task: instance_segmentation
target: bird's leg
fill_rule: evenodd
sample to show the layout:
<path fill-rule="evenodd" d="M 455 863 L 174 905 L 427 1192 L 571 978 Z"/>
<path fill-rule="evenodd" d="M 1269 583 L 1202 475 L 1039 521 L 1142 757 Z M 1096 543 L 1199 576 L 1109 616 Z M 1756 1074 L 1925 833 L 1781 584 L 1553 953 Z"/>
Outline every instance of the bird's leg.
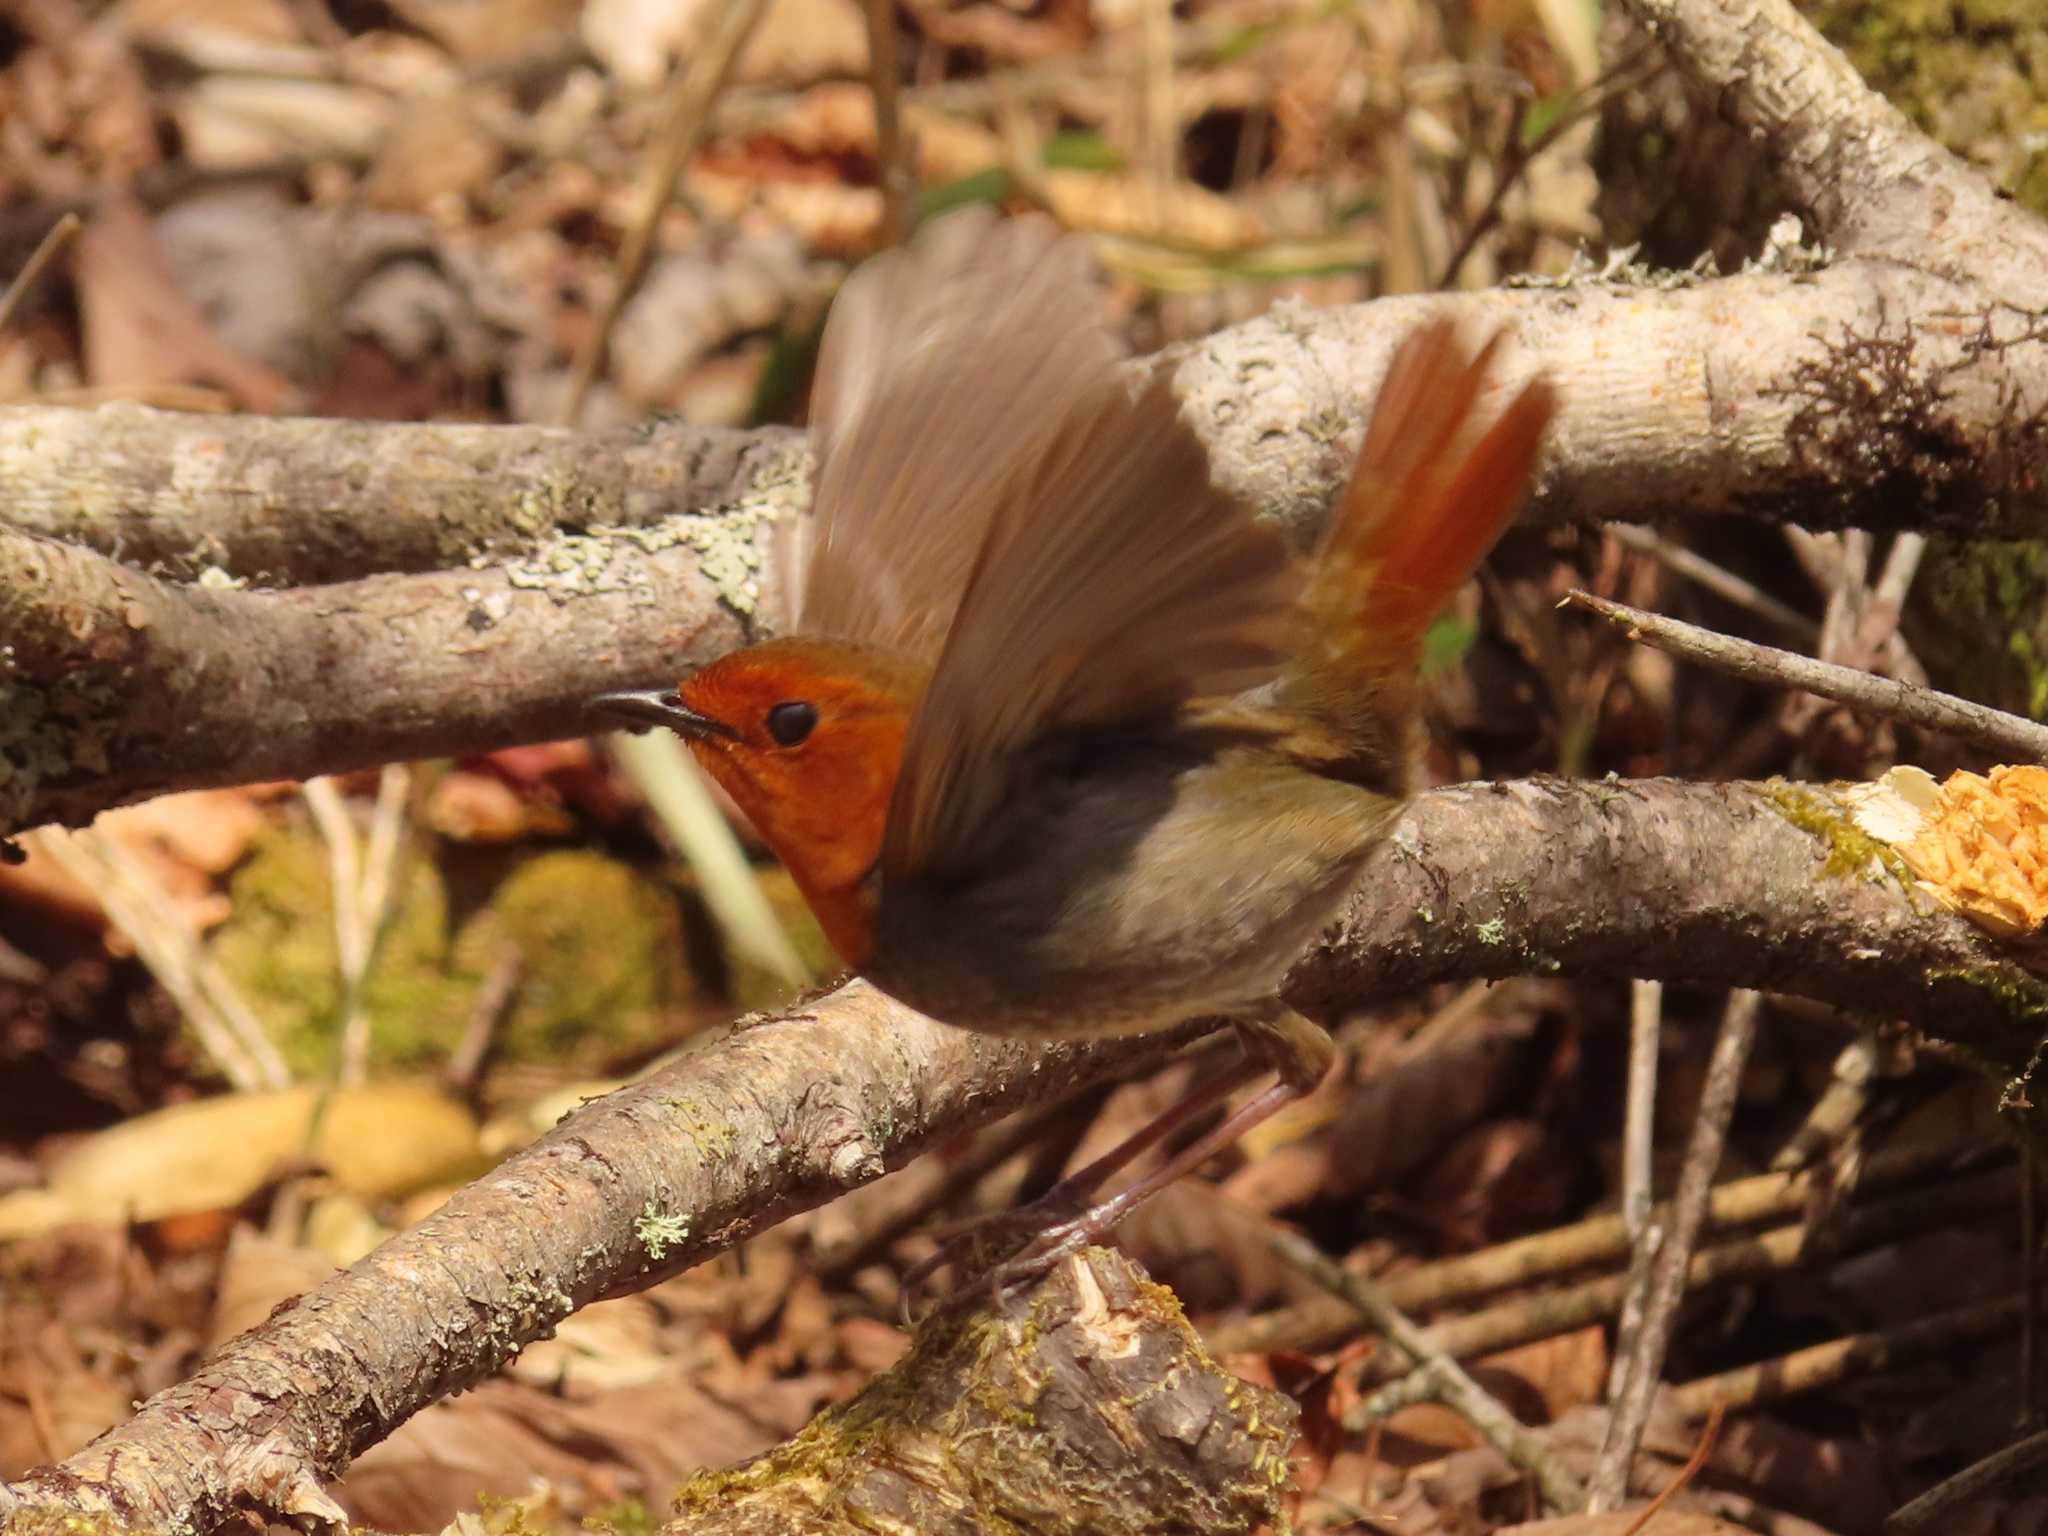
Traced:
<path fill-rule="evenodd" d="M 1321 1082 L 1337 1058 L 1333 1041 L 1322 1028 L 1276 1000 L 1270 1006 L 1235 1021 L 1246 1058 L 1237 1067 L 1165 1111 L 1101 1159 L 1014 1215 L 1029 1220 L 1037 1233 L 1023 1249 L 992 1266 L 981 1282 L 996 1292 L 1041 1275 L 1066 1256 L 1101 1240 L 1126 1216 L 1160 1190 L 1230 1146 L 1281 1109 L 1305 1096 Z M 1072 1202 L 1089 1193 L 1111 1173 L 1269 1067 L 1278 1080 L 1125 1189 L 1076 1212 Z M 954 1255 L 944 1249 L 912 1273 L 918 1283 Z M 978 1285 L 957 1290 L 956 1301 L 982 1288 Z M 1085 1175 L 1091 1182 L 1071 1191 Z"/>
<path fill-rule="evenodd" d="M 900 1294 L 907 1319 L 914 1296 L 940 1268 L 961 1263 L 1006 1236 L 1027 1238 L 1078 1219 L 1090 1208 L 1086 1204 L 1103 1183 L 1183 1125 L 1222 1102 L 1265 1070 L 1265 1062 L 1248 1052 L 1244 1058 L 1195 1088 L 1115 1146 L 1025 1205 L 978 1220 L 945 1241 L 904 1276 Z"/>

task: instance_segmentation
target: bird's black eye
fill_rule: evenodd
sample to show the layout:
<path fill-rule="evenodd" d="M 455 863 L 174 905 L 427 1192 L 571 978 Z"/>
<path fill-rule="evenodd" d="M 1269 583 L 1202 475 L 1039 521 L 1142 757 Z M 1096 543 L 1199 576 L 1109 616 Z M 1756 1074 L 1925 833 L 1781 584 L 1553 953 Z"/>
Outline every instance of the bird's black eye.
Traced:
<path fill-rule="evenodd" d="M 818 711 L 812 703 L 800 701 L 789 701 L 772 706 L 767 715 L 767 729 L 777 743 L 784 746 L 795 746 L 805 740 L 814 729 L 818 718 Z"/>

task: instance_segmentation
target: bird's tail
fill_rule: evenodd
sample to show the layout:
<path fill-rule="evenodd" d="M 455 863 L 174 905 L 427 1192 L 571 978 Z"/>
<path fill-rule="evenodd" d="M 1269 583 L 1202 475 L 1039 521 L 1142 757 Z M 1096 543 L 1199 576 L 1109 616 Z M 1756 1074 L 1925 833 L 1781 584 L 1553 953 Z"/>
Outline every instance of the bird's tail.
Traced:
<path fill-rule="evenodd" d="M 1419 659 L 1424 634 L 1443 606 L 1472 573 L 1524 501 L 1542 435 L 1555 410 L 1555 391 L 1541 378 L 1527 384 L 1484 426 L 1478 405 L 1502 337 L 1496 336 L 1471 355 L 1447 320 L 1421 326 L 1399 346 L 1380 389 L 1356 467 L 1327 534 L 1304 597 L 1307 661 L 1316 670 L 1365 681 L 1411 670 Z"/>

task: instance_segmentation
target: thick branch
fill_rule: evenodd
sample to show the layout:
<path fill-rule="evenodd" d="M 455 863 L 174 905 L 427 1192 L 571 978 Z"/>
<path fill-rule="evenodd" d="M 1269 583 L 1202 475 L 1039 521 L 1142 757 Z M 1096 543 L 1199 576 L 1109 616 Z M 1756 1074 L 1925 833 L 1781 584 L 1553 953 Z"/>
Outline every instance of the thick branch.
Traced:
<path fill-rule="evenodd" d="M 1992 204 L 1971 249 L 1986 255 L 1966 285 L 1887 261 L 1847 261 L 1819 274 L 1751 274 L 1657 288 L 1583 279 L 1564 286 L 1389 300 L 1316 312 L 1293 306 L 1179 349 L 1170 359 L 1222 480 L 1303 531 L 1318 525 L 1355 453 L 1361 418 L 1396 342 L 1427 314 L 1462 315 L 1474 328 L 1508 326 L 1565 390 L 1530 519 L 1542 522 L 1710 512 L 2018 536 L 2048 532 L 2048 492 L 2033 474 L 2048 392 L 2048 229 L 2011 204 Z M 0 521 L 185 575 L 205 563 L 242 578 L 283 586 L 459 564 L 600 526 L 648 526 L 742 502 L 763 479 L 793 474 L 792 505 L 808 501 L 801 454 L 787 429 L 725 434 L 665 421 L 630 434 L 583 435 L 535 428 L 200 419 L 123 406 L 85 412 L 33 407 L 0 408 Z"/>
<path fill-rule="evenodd" d="M 1980 171 L 1914 129 L 1905 116 L 1863 82 L 1846 58 L 1822 41 L 1788 0 L 1627 0 L 1627 9 L 1664 42 L 1681 70 L 1722 113 L 1746 130 L 1792 194 L 1818 215 L 1822 235 L 1837 249 L 1868 254 L 1916 255 L 1965 280 L 1983 280 L 1986 253 L 1975 242 L 2014 221 L 1999 211 L 1996 191 Z"/>
<path fill-rule="evenodd" d="M 782 477 L 762 472 L 716 515 L 669 517 L 637 530 L 554 537 L 512 563 L 265 593 L 160 581 L 79 547 L 0 529 L 0 709 L 10 728 L 0 739 L 0 834 L 53 819 L 81 823 L 111 805 L 177 789 L 330 773 L 392 760 L 464 753 L 587 732 L 586 700 L 596 691 L 631 683 L 671 682 L 686 669 L 756 638 L 741 614 L 775 591 L 761 560 L 769 529 L 800 483 L 784 456 Z"/>
<path fill-rule="evenodd" d="M 210 567 L 264 586 L 310 585 L 384 573 L 461 567 L 479 556 L 502 558 L 532 549 L 552 536 L 609 526 L 649 527 L 677 515 L 729 505 L 764 476 L 786 473 L 797 435 L 783 428 L 749 433 L 669 421 L 630 432 L 591 434 L 529 425 L 419 424 L 173 413 L 123 403 L 88 410 L 0 405 L 0 482 L 8 497 L 0 521 L 189 580 Z"/>
<path fill-rule="evenodd" d="M 0 832 L 52 819 L 80 821 L 112 805 L 169 789 L 314 775 L 381 761 L 472 751 L 588 729 L 577 703 L 596 690 L 669 679 L 749 637 L 738 610 L 774 622 L 782 594 L 757 579 L 770 519 L 807 499 L 806 458 L 788 434 L 712 456 L 730 475 L 685 474 L 712 502 L 703 513 L 665 513 L 654 490 L 619 493 L 621 471 L 576 437 L 503 428 L 529 474 L 467 498 L 492 528 L 513 529 L 536 482 L 565 506 L 590 506 L 597 482 L 638 527 L 545 535 L 510 563 L 269 593 L 153 582 L 107 561 L 0 531 L 0 560 L 19 573 L 0 608 L 0 680 L 30 731 L 0 749 Z M 1534 513 L 1551 519 L 1723 510 L 1833 522 L 2048 534 L 2048 323 L 2007 309 L 1948 314 L 1955 286 L 1901 266 L 1853 262 L 1812 280 L 1758 274 L 1666 292 L 1594 287 L 1394 300 L 1326 312 L 1283 311 L 1205 341 L 1172 360 L 1224 481 L 1308 534 L 1349 466 L 1357 405 L 1371 397 L 1392 341 L 1439 309 L 1510 325 L 1566 389 Z M 301 423 L 242 422 L 242 456 L 268 465 L 277 487 L 308 475 L 305 506 L 323 501 L 342 473 Z M 483 428 L 358 427 L 341 446 L 385 463 L 443 463 L 438 431 L 473 460 Z M 164 465 L 195 452 L 187 420 L 127 411 L 126 474 L 137 478 L 143 422 L 162 429 Z M 51 412 L 0 414 L 0 459 L 33 460 L 21 450 Z M 362 552 L 407 559 L 425 551 L 370 514 Z M 374 479 L 377 493 L 418 509 L 434 497 L 393 470 Z M 2025 291 L 2048 318 L 2048 231 Z M 241 500 L 217 483 L 194 513 Z M 385 431 L 404 435 L 393 453 L 366 446 Z"/>
<path fill-rule="evenodd" d="M 204 1368 L 65 1464 L 30 1475 L 11 1491 L 32 1503 L 107 1504 L 146 1526 L 187 1518 L 204 1530 L 233 1509 L 339 1473 L 353 1456 L 434 1398 L 480 1379 L 584 1302 L 651 1283 L 908 1160 L 929 1144 L 1132 1064 L 1165 1041 L 1039 1047 L 946 1030 L 853 983 L 787 1017 L 759 1022 L 574 1115 L 548 1137 L 458 1194 L 442 1211 L 221 1351 Z M 2020 1063 L 2033 1051 L 2044 989 L 1963 921 L 1914 899 L 1820 790 L 1767 786 L 1531 781 L 1440 790 L 1417 802 L 1366 874 L 1341 925 L 1297 968 L 1289 993 L 1307 1006 L 1350 1005 L 1440 981 L 1527 972 L 1632 976 L 1796 991 L 1901 1017 L 1992 1062 Z M 1611 911 L 1588 912 L 1588 892 L 1620 892 Z"/>

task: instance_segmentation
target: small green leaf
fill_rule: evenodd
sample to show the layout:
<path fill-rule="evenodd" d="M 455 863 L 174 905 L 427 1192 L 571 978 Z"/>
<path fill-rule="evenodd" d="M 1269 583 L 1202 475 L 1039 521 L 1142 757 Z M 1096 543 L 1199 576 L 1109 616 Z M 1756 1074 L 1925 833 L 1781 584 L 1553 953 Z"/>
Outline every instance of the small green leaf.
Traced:
<path fill-rule="evenodd" d="M 975 203 L 1000 203 L 1010 194 L 1010 176 L 1002 167 L 996 166 L 944 184 L 922 190 L 918 200 L 918 217 L 921 222 L 953 209 Z"/>
<path fill-rule="evenodd" d="M 1533 103 L 1524 115 L 1519 136 L 1523 150 L 1533 150 L 1546 133 L 1552 129 L 1571 107 L 1579 94 L 1576 90 L 1566 89 L 1542 98 Z"/>
<path fill-rule="evenodd" d="M 1423 677 L 1429 677 L 1456 664 L 1470 648 L 1479 633 L 1475 625 L 1454 615 L 1440 616 L 1430 627 L 1424 638 L 1420 672 Z"/>
<path fill-rule="evenodd" d="M 1099 132 L 1071 130 L 1058 132 L 1045 144 L 1042 159 L 1047 168 L 1099 172 L 1118 172 L 1126 168 L 1126 160 Z"/>
<path fill-rule="evenodd" d="M 1215 53 L 1217 63 L 1231 63 L 1243 58 L 1263 47 L 1278 30 L 1272 23 L 1252 23 L 1241 28 L 1227 37 Z"/>

